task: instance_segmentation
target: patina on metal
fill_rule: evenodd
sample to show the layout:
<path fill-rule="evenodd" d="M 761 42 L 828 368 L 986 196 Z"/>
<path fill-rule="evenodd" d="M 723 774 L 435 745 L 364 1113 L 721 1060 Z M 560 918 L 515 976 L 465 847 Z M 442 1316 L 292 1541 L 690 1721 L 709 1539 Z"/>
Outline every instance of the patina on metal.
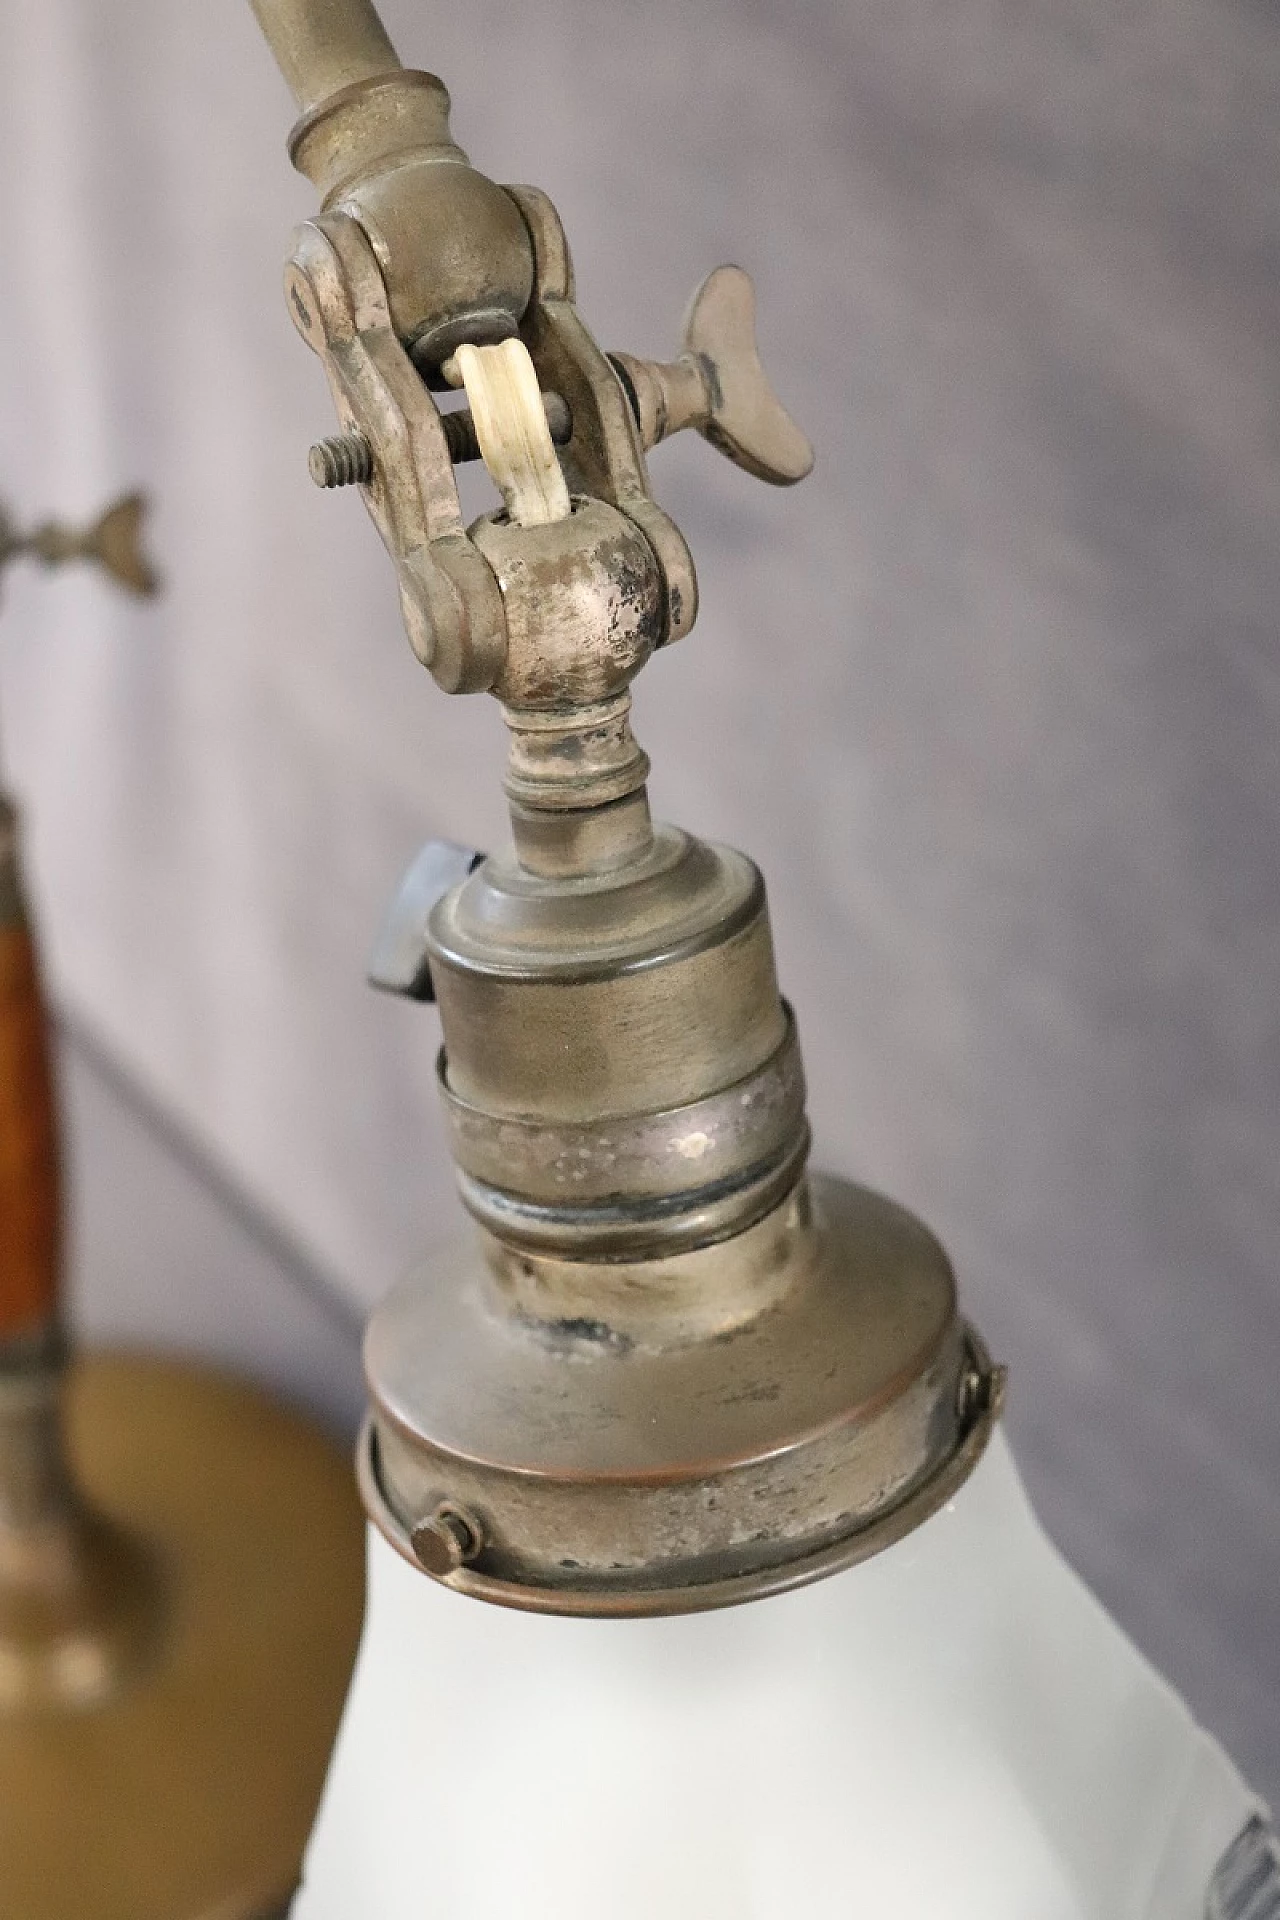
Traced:
<path fill-rule="evenodd" d="M 20 860 L 17 810 L 0 793 L 0 1915 L 40 1920 L 257 1920 L 294 1885 L 359 1632 L 362 1525 L 341 1452 L 301 1417 L 205 1369 L 146 1357 L 66 1357 L 60 1300 L 63 1259 L 59 1137 L 49 1029 Z M 141 545 L 142 498 L 131 494 L 83 530 L 49 523 L 24 536 L 0 515 L 0 565 L 27 553 L 49 565 L 88 558 L 133 593 L 153 592 L 156 578 Z"/>
<path fill-rule="evenodd" d="M 935 1510 L 971 1471 L 999 1414 L 1002 1374 L 958 1312 L 952 1268 L 934 1237 L 902 1208 L 845 1181 L 808 1178 L 803 1072 L 795 1023 L 777 988 L 764 882 L 748 858 L 650 820 L 646 756 L 630 728 L 631 682 L 654 652 L 688 634 L 697 614 L 697 580 L 684 538 L 652 496 L 646 452 L 687 427 L 749 472 L 778 485 L 803 479 L 813 455 L 760 369 L 751 282 L 738 267 L 717 268 L 695 294 L 675 361 L 604 353 L 579 315 L 564 228 L 545 193 L 485 180 L 452 139 L 447 92 L 433 75 L 404 71 L 365 0 L 253 0 L 302 113 L 289 150 L 324 202 L 295 238 L 285 289 L 294 324 L 323 362 L 341 431 L 311 463 L 321 484 L 358 484 L 395 565 L 410 643 L 445 691 L 492 691 L 508 725 L 512 850 L 483 859 L 453 848 L 416 863 L 379 945 L 376 980 L 438 1003 L 443 1035 L 438 1076 L 471 1234 L 412 1274 L 373 1315 L 365 1349 L 371 1404 L 359 1460 L 367 1510 L 397 1550 L 458 1591 L 519 1608 L 609 1616 L 728 1605 L 821 1576 L 879 1549 Z M 453 465 L 479 450 L 503 504 L 464 528 Z M 446 388 L 466 388 L 467 426 L 436 402 Z"/>

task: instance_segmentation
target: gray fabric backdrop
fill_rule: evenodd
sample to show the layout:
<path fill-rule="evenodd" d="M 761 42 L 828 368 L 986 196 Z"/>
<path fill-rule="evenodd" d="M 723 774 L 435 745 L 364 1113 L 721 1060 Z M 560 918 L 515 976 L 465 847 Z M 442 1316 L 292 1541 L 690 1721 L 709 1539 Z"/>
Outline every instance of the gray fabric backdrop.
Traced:
<path fill-rule="evenodd" d="M 812 0 L 471 0 L 467 7 L 394 2 L 386 12 L 405 57 L 447 77 L 459 139 L 488 171 L 550 190 L 574 240 L 583 307 L 607 345 L 666 351 L 687 294 L 707 266 L 734 257 L 757 275 L 766 361 L 820 448 L 816 475 L 791 495 L 766 491 L 691 441 L 655 456 L 655 478 L 699 559 L 704 610 L 695 635 L 648 671 L 637 705 L 659 812 L 750 849 L 768 875 L 785 984 L 802 1017 L 820 1156 L 917 1206 L 949 1242 L 972 1310 L 1013 1370 L 1011 1422 L 1042 1507 L 1065 1546 L 1261 1776 L 1280 1787 L 1280 1483 L 1278 759 L 1280 19 L 1256 0 L 959 0 Z M 371 1301 L 455 1207 L 430 1085 L 434 1019 L 363 991 L 369 933 L 404 861 L 428 833 L 488 843 L 500 832 L 501 723 L 487 702 L 445 701 L 409 657 L 384 556 L 355 499 L 314 494 L 304 452 L 332 421 L 322 377 L 284 317 L 278 263 L 312 196 L 283 157 L 290 108 L 245 4 L 184 7 L 160 0 L 0 0 L 0 484 L 22 508 L 86 508 L 126 479 L 153 487 L 167 597 L 141 612 L 84 579 L 10 578 L 2 640 L 6 749 L 31 809 L 51 963 L 62 999 L 358 1303 Z"/>

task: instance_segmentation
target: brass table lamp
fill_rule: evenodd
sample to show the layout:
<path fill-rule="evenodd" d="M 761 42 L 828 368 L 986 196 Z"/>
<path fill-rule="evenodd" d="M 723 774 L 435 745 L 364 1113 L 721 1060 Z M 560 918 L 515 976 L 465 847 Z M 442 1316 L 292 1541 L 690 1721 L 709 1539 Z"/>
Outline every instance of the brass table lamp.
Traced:
<path fill-rule="evenodd" d="M 446 692 L 493 692 L 509 730 L 510 852 L 428 846 L 407 877 L 376 947 L 375 983 L 437 1004 L 444 1038 L 437 1075 L 470 1232 L 407 1278 L 373 1314 L 365 1349 L 370 1401 L 359 1472 L 372 1528 L 366 1634 L 294 1920 L 487 1920 L 511 1910 L 526 1920 L 842 1920 L 863 1911 L 938 1920 L 1260 1920 L 1280 1903 L 1280 1862 L 1256 1802 L 1233 1767 L 1052 1552 L 1021 1493 L 999 1425 L 1003 1375 L 960 1312 L 948 1257 L 912 1215 L 847 1180 L 812 1177 L 797 1027 L 776 982 L 763 879 L 746 857 L 652 822 L 629 706 L 633 676 L 694 625 L 698 591 L 686 542 L 652 496 L 646 452 L 688 425 L 749 472 L 780 485 L 803 479 L 812 455 L 760 372 L 747 276 L 721 267 L 697 291 L 674 362 L 603 353 L 577 311 L 567 238 L 547 196 L 480 175 L 451 137 L 447 91 L 433 75 L 403 70 L 368 0 L 253 0 L 301 112 L 289 149 L 323 203 L 295 237 L 285 290 L 294 325 L 323 362 L 342 430 L 310 454 L 319 485 L 356 484 L 392 558 L 412 648 Z M 464 527 L 453 468 L 479 455 L 503 505 Z"/>
<path fill-rule="evenodd" d="M 294 1882 L 354 1648 L 360 1603 L 360 1528 L 345 1461 L 324 1436 L 255 1390 L 189 1364 L 147 1356 L 78 1356 L 68 1368 L 60 1310 L 61 1216 L 58 1136 L 48 1026 L 19 858 L 16 808 L 0 793 L 0 1914 L 7 1920 L 256 1920 L 277 1909 Z M 26 536 L 0 517 L 0 563 L 27 552 L 48 564 L 91 558 L 133 593 L 155 586 L 138 540 L 142 501 L 131 495 L 82 532 L 51 523 Z"/>

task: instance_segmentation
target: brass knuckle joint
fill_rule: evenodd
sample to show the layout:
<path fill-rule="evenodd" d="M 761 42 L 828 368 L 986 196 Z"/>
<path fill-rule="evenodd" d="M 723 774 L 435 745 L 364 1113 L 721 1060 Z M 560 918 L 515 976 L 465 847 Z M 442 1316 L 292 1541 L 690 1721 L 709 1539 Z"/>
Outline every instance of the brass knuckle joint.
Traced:
<path fill-rule="evenodd" d="M 519 339 L 529 356 L 570 492 L 580 507 L 606 508 L 630 521 L 647 551 L 622 542 L 600 514 L 579 518 L 557 547 L 577 616 L 586 572 L 601 583 L 613 568 L 617 591 L 604 594 L 598 628 L 619 596 L 633 602 L 637 570 L 646 577 L 646 654 L 689 631 L 697 612 L 696 579 L 685 542 L 651 497 L 643 449 L 689 425 L 750 471 L 783 484 L 808 472 L 812 453 L 767 386 L 755 351 L 753 291 L 740 268 L 719 268 L 698 291 L 685 324 L 685 353 L 669 366 L 601 353 L 576 312 L 568 246 L 551 202 L 531 188 L 501 189 L 471 167 L 449 132 L 449 95 L 435 76 L 396 69 L 360 79 L 310 108 L 293 131 L 291 156 L 322 194 L 323 212 L 300 231 L 286 277 L 287 298 L 297 329 L 323 359 L 344 432 L 311 449 L 311 474 L 322 487 L 359 484 L 398 571 L 406 625 L 415 651 L 447 691 L 493 690 L 518 707 L 501 685 L 512 633 L 512 568 L 494 580 L 475 554 L 525 555 L 538 568 L 537 543 L 491 516 L 463 529 L 452 466 L 483 451 L 473 412 L 441 413 L 430 392 L 458 380 L 458 351 Z M 542 677 L 539 704 L 569 704 L 594 643 L 567 617 L 555 634 L 557 597 L 545 591 L 538 608 L 543 663 L 567 669 L 561 683 Z M 527 654 L 528 618 L 519 609 L 517 653 Z"/>
<path fill-rule="evenodd" d="M 440 381 L 440 364 L 463 342 L 483 344 L 514 335 L 532 292 L 533 262 L 529 236 L 518 213 L 502 190 L 471 166 L 449 132 L 449 94 L 436 75 L 399 70 L 349 85 L 302 116 L 290 139 L 291 159 L 319 190 L 324 211 L 343 211 L 359 223 L 385 268 L 387 296 L 397 335 L 425 377 Z"/>

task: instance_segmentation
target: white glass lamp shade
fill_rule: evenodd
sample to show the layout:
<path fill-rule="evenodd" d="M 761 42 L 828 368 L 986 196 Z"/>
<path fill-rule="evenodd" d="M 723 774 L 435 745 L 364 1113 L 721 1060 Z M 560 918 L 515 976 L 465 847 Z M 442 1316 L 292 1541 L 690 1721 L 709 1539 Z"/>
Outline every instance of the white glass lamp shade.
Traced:
<path fill-rule="evenodd" d="M 727 1610 L 669 1618 L 599 1621 L 517 1613 L 458 1596 L 423 1576 L 371 1534 L 369 1604 L 364 1640 L 293 1920 L 718 1920 L 1203 1920 L 1214 1868 L 1258 1805 L 1230 1763 L 1067 1567 L 1037 1525 L 1000 1434 L 960 1494 L 925 1526 L 864 1564 L 798 1591 Z"/>

